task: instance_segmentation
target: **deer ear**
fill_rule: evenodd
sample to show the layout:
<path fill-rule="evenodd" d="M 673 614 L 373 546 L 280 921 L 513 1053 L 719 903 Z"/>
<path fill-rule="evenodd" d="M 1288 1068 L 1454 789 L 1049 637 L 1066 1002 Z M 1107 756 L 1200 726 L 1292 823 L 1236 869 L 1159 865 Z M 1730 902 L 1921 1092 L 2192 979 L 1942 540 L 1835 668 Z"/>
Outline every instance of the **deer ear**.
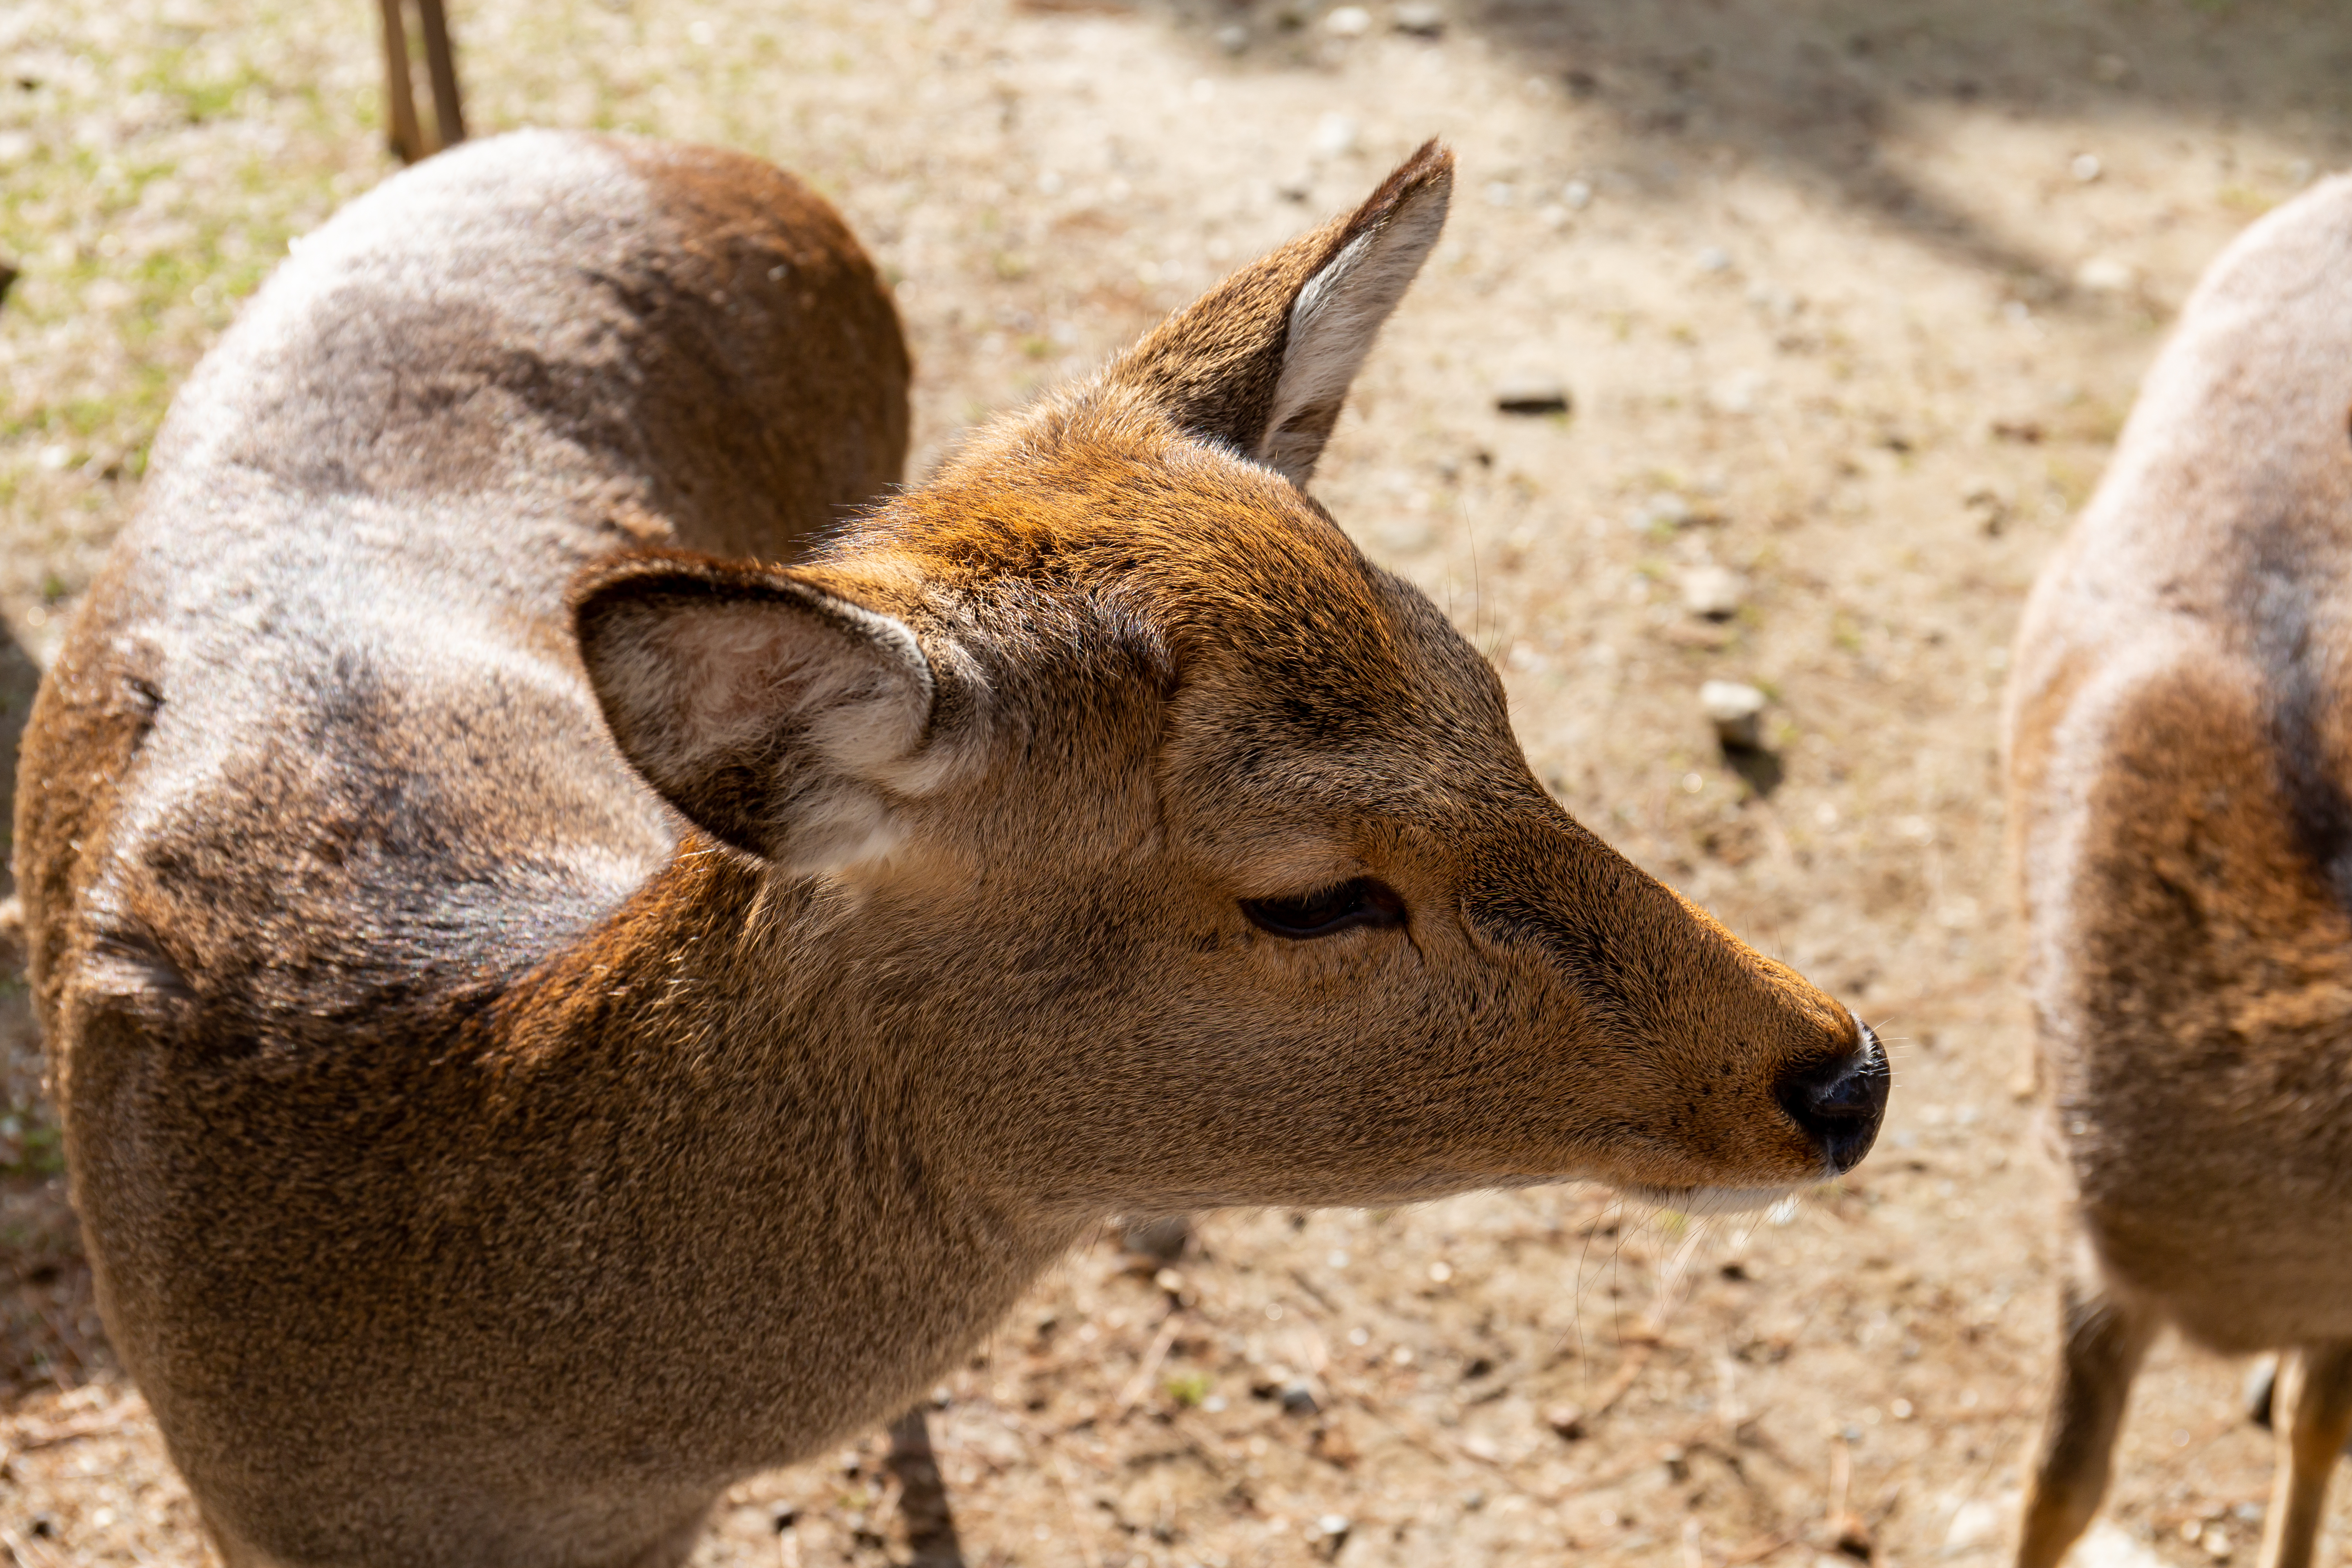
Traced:
<path fill-rule="evenodd" d="M 1433 140 L 1398 167 L 1360 207 L 1228 278 L 1157 329 L 1109 371 L 1108 384 L 1143 393 L 1188 430 L 1265 462 L 1303 488 L 1337 422 L 1345 396 L 1373 341 L 1440 236 L 1452 187 L 1453 155 Z"/>
<path fill-rule="evenodd" d="M 584 666 L 617 745 L 646 782 L 695 824 L 719 839 L 803 874 L 834 871 L 888 852 L 900 836 L 888 784 L 908 780 L 934 709 L 934 673 L 914 635 L 903 622 L 831 595 L 792 573 L 663 552 L 592 566 L 572 587 L 574 622 Z"/>

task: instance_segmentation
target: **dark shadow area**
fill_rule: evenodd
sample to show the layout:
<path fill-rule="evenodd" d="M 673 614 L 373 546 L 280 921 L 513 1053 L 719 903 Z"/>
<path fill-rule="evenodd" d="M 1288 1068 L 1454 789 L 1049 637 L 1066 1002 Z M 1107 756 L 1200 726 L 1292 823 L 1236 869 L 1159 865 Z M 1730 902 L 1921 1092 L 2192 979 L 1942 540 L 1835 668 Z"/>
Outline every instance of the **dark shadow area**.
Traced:
<path fill-rule="evenodd" d="M 2352 148 L 2352 7 L 2328 0 L 2093 0 L 2063 8 L 2026 0 L 1441 0 L 1442 24 L 1424 47 L 1475 36 L 1612 123 L 1617 144 L 1582 142 L 1564 156 L 1611 165 L 1651 189 L 1670 189 L 1692 171 L 1730 159 L 1762 163 L 1938 247 L 2007 273 L 2045 297 L 2064 291 L 2066 280 L 2026 237 L 1999 233 L 1884 160 L 1883 147 L 1923 110 L 1957 105 L 2005 117 L 2177 121 L 2185 133 L 2256 126 L 2299 138 L 2318 168 L 2342 163 Z M 1175 24 L 1211 49 L 1247 37 L 1237 59 L 1242 68 L 1313 69 L 1331 46 L 1316 24 L 1320 11 L 1291 0 L 1161 0 Z M 1415 19 L 1414 8 L 1369 0 L 1375 28 Z"/>
<path fill-rule="evenodd" d="M 1722 749 L 1726 765 L 1747 783 L 1759 797 L 1769 798 L 1783 781 L 1786 773 L 1780 753 L 1764 748 L 1726 744 Z"/>
<path fill-rule="evenodd" d="M 887 1468 L 901 1485 L 899 1510 L 908 1531 L 912 1568 L 966 1568 L 949 1497 L 929 1436 L 925 1412 L 919 1404 L 890 1424 Z"/>
<path fill-rule="evenodd" d="M 25 955 L 12 920 L 0 927 L 0 1403 L 11 1402 L 39 1387 L 83 1384 L 110 1360 L 96 1314 L 89 1273 L 66 1194 L 60 1135 L 42 1083 L 43 1062 L 24 968 Z M 34 660 L 0 622 L 0 902 L 14 898 L 13 826 L 18 750 L 40 676 Z"/>

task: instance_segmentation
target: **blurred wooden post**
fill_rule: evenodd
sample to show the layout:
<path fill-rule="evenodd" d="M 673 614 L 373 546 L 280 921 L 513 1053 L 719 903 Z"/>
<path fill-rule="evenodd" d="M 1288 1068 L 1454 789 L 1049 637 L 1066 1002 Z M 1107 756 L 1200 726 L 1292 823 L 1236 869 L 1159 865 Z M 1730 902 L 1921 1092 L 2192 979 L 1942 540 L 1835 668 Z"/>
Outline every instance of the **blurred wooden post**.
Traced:
<path fill-rule="evenodd" d="M 415 111 L 407 46 L 404 0 L 380 0 L 386 72 L 386 97 L 392 148 L 404 163 L 415 163 L 426 154 Z"/>
<path fill-rule="evenodd" d="M 450 35 L 442 0 L 416 0 L 435 108 L 437 151 L 463 141 L 466 137 Z"/>
<path fill-rule="evenodd" d="M 386 75 L 386 95 L 391 146 L 404 163 L 413 163 L 464 139 L 465 132 L 450 35 L 442 0 L 414 0 L 434 106 L 433 133 L 429 141 L 417 113 L 408 34 L 408 0 L 380 0 Z"/>

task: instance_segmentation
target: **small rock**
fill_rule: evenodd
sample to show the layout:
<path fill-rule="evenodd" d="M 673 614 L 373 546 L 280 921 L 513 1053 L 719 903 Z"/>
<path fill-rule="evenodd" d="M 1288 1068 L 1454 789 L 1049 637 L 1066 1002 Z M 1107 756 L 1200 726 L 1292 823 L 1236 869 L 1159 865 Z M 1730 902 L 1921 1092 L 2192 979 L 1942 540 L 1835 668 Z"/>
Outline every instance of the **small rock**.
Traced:
<path fill-rule="evenodd" d="M 1417 37 L 1434 38 L 1442 36 L 1447 20 L 1442 7 L 1426 0 L 1407 0 L 1395 7 L 1391 15 L 1393 26 L 1396 31 Z"/>
<path fill-rule="evenodd" d="M 1359 139 L 1359 125 L 1353 118 L 1343 113 L 1329 112 L 1319 118 L 1312 142 L 1313 151 L 1321 157 L 1335 158 L 1346 156 L 1355 151 Z M 1354 10 L 1358 16 L 1365 15 L 1360 8 L 1347 7 L 1342 10 Z M 1334 12 L 1335 16 L 1343 13 Z"/>
<path fill-rule="evenodd" d="M 1559 1405 L 1548 1408 L 1543 1415 L 1544 1423 L 1563 1440 L 1573 1441 L 1581 1439 L 1587 1432 L 1585 1414 L 1580 1407 L 1570 1405 Z"/>
<path fill-rule="evenodd" d="M 1215 41 L 1223 51 L 1230 55 L 1239 55 L 1245 52 L 1251 40 L 1249 30 L 1244 24 L 1233 23 L 1219 28 L 1214 35 Z"/>
<path fill-rule="evenodd" d="M 1184 1289 L 1184 1281 L 1181 1274 L 1172 1268 L 1162 1268 L 1153 1275 L 1153 1283 L 1157 1288 L 1171 1296 L 1180 1296 Z"/>
<path fill-rule="evenodd" d="M 2074 1568 L 2163 1568 L 2163 1559 L 2111 1522 L 2102 1521 L 2093 1526 L 2076 1547 L 2070 1560 Z"/>
<path fill-rule="evenodd" d="M 1309 1447 L 1315 1457 L 1342 1468 L 1352 1467 L 1361 1458 L 1360 1451 L 1343 1425 L 1335 1419 L 1317 1427 Z"/>
<path fill-rule="evenodd" d="M 1732 264 L 1728 252 L 1720 247 L 1710 246 L 1702 248 L 1697 254 L 1696 262 L 1701 269 L 1707 272 L 1721 272 L 1728 269 Z"/>
<path fill-rule="evenodd" d="M 1562 189 L 1561 199 L 1571 211 L 1580 211 L 1589 205 L 1593 196 L 1593 187 L 1587 182 L 1580 179 L 1570 181 Z"/>
<path fill-rule="evenodd" d="M 1719 564 L 1707 563 L 1691 568 L 1683 574 L 1681 584 L 1685 606 L 1693 616 L 1714 621 L 1728 620 L 1739 611 L 1744 585 L 1738 574 Z"/>
<path fill-rule="evenodd" d="M 1962 493 L 1962 503 L 1969 510 L 1978 515 L 1981 531 L 1989 537 L 1997 537 L 2002 532 L 2012 514 L 2013 506 L 2009 497 L 1998 487 L 1986 483 L 1978 483 Z"/>
<path fill-rule="evenodd" d="M 1724 747 L 1754 750 L 1760 742 L 1760 716 L 1769 700 L 1763 691 L 1749 684 L 1723 680 L 1708 680 L 1702 685 L 1699 695 L 1701 706 Z"/>
<path fill-rule="evenodd" d="M 1636 533 L 1669 533 L 1699 516 L 1689 502 L 1668 489 L 1661 489 L 1625 518 L 1625 523 Z"/>
<path fill-rule="evenodd" d="M 775 1531 L 781 1534 L 793 1529 L 798 1521 L 799 1510 L 790 1503 L 779 1503 L 772 1506 L 771 1521 Z"/>
<path fill-rule="evenodd" d="M 2132 74 L 2130 65 L 2124 58 L 2112 54 L 2102 54 L 2095 58 L 2092 67 L 2092 74 L 2095 79 L 2105 85 L 2119 85 Z"/>
<path fill-rule="evenodd" d="M 1974 1500 L 1963 1503 L 1954 1513 L 1945 1535 L 1944 1549 L 1948 1554 L 1957 1554 L 1995 1543 L 2000 1537 L 2001 1522 L 2000 1510 L 1990 1500 Z"/>
<path fill-rule="evenodd" d="M 1371 28 L 1372 19 L 1368 10 L 1359 5 L 1343 5 L 1334 9 L 1323 18 L 1324 29 L 1335 37 L 1349 38 L 1361 37 Z"/>
<path fill-rule="evenodd" d="M 1320 1406 L 1310 1384 L 1303 1379 L 1296 1379 L 1286 1384 L 1280 1388 L 1279 1398 L 1284 1414 L 1297 1416 L 1313 1415 L 1319 1413 Z"/>
<path fill-rule="evenodd" d="M 1497 385 L 1494 396 L 1495 405 L 1499 412 L 1521 416 L 1538 416 L 1569 413 L 1572 407 L 1572 397 L 1569 389 L 1556 379 L 1538 376 L 1513 378 Z"/>
<path fill-rule="evenodd" d="M 1864 1563 L 1872 1562 L 1874 1555 L 1874 1544 L 1867 1524 L 1856 1514 L 1850 1510 L 1831 1518 L 1827 1526 L 1836 1550 L 1849 1559 Z"/>
<path fill-rule="evenodd" d="M 1284 199 L 1296 203 L 1305 203 L 1312 196 L 1313 180 L 1311 174 L 1301 172 L 1276 181 L 1275 188 L 1277 195 Z"/>
<path fill-rule="evenodd" d="M 2077 286 L 2088 291 L 2101 293 L 2120 293 L 2131 289 L 2137 277 L 2129 266 L 2111 257 L 2098 256 L 2085 260 L 2076 270 L 2074 280 Z"/>
<path fill-rule="evenodd" d="M 1764 377 L 1753 369 L 1732 373 L 1721 380 L 1708 393 L 1708 401 L 1717 412 L 1731 415 L 1746 415 L 1755 411 L 1759 394 L 1764 386 Z"/>
<path fill-rule="evenodd" d="M 2074 178 L 2079 183 L 2089 184 L 2100 179 L 2103 170 L 2101 160 L 2095 155 L 2087 153 L 2076 155 L 2071 162 L 2070 171 Z"/>
<path fill-rule="evenodd" d="M 2226 1561 L 2232 1553 L 2232 1543 L 2227 1532 L 2217 1527 L 2205 1529 L 2198 1542 L 2209 1556 L 2218 1561 Z"/>

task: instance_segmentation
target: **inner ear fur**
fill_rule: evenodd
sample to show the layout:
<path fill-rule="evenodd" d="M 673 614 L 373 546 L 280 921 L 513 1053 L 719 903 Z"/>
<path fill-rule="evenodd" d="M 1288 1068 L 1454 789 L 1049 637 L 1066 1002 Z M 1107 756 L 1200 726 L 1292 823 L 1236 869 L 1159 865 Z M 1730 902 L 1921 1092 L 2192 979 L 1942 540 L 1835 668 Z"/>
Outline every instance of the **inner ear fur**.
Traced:
<path fill-rule="evenodd" d="M 1109 371 L 1109 384 L 1144 394 L 1182 427 L 1271 466 L 1303 488 L 1332 431 L 1349 386 L 1376 335 L 1440 237 L 1452 187 L 1454 156 L 1433 139 L 1398 167 L 1360 207 L 1230 276 L 1151 332 Z"/>
<path fill-rule="evenodd" d="M 851 602 L 793 572 L 665 551 L 620 558 L 585 570 L 572 589 L 574 625 L 584 666 L 617 746 L 647 783 L 696 825 L 720 840 L 804 873 L 827 872 L 887 852 L 898 836 L 885 781 L 922 745 L 936 696 L 932 669 L 911 629 L 896 618 Z"/>

